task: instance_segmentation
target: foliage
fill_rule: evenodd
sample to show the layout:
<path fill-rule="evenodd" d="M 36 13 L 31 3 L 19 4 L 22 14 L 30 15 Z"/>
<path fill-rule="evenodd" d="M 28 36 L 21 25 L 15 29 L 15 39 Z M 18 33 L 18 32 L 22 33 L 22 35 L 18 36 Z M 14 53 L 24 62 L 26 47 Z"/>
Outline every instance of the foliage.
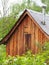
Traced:
<path fill-rule="evenodd" d="M 9 56 L 6 58 L 4 58 L 4 61 L 2 58 L 3 62 L 1 65 L 47 65 L 47 59 L 49 59 L 49 55 L 48 57 L 47 53 L 44 52 L 44 53 L 33 55 L 29 50 L 26 55 L 19 56 L 13 57 Z"/>
<path fill-rule="evenodd" d="M 43 52 L 36 54 L 32 54 L 32 52 L 30 50 L 26 52 L 26 53 L 21 56 L 16 55 L 16 57 L 13 56 L 13 57 L 10 56 L 6 57 L 5 48 L 5 46 L 1 45 L 0 48 L 1 53 L 0 54 L 0 65 L 49 65 L 49 49 L 48 45 L 49 47 L 49 42 L 46 42 L 43 47 L 44 47 Z M 47 43 L 47 44 L 46 45 L 46 43 Z M 2 49 L 3 48 L 5 49 Z"/>
<path fill-rule="evenodd" d="M 0 45 L 0 65 L 2 65 L 3 62 L 6 57 L 6 51 L 5 47 L 7 46 L 4 45 Z"/>
<path fill-rule="evenodd" d="M 6 17 L 3 19 L 4 18 L 0 19 L 0 40 L 8 33 L 13 26 L 17 20 L 18 19 L 13 16 L 8 16 L 10 17 Z M 4 20 L 4 21 L 3 22 L 3 20 Z M 9 26 L 9 24 L 10 24 L 10 25 Z"/>
<path fill-rule="evenodd" d="M 49 0 L 43 0 L 41 1 L 47 5 L 47 6 L 46 10 L 48 14 L 49 10 Z"/>

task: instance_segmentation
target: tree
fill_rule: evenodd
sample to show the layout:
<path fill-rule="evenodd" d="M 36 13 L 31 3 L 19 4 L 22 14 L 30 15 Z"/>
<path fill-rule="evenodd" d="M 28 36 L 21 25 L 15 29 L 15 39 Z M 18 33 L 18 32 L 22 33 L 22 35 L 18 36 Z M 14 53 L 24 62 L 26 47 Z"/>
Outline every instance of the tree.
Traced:
<path fill-rule="evenodd" d="M 0 15 L 2 18 L 2 14 L 0 9 Z"/>
<path fill-rule="evenodd" d="M 10 0 L 1 0 L 3 10 L 1 11 L 3 11 L 3 15 L 2 20 L 3 21 L 2 28 L 3 28 L 2 31 L 3 31 L 2 34 L 4 34 L 6 29 L 7 29 L 7 23 L 8 25 L 7 17 L 6 16 L 9 8 L 8 7 L 8 1 Z M 3 38 L 3 35 L 2 36 Z"/>
<path fill-rule="evenodd" d="M 41 1 L 47 5 L 46 12 L 49 12 L 49 0 L 43 0 Z"/>
<path fill-rule="evenodd" d="M 30 7 L 31 0 L 27 0 L 28 7 L 29 5 Z"/>
<path fill-rule="evenodd" d="M 6 16 L 8 9 L 8 5 L 7 4 L 9 0 L 1 0 L 3 11 L 3 17 Z"/>

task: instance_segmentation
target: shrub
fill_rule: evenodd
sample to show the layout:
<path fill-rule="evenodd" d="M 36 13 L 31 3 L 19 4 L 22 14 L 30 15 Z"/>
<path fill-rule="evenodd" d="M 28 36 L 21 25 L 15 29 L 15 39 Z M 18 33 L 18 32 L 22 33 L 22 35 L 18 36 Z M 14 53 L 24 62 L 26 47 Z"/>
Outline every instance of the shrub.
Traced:
<path fill-rule="evenodd" d="M 5 46 L 1 45 L 0 50 L 2 53 L 0 53 L 0 65 L 49 65 L 49 46 L 48 45 L 49 43 L 46 43 L 42 48 L 43 49 L 43 52 L 38 54 L 36 54 L 34 55 L 34 54 L 32 54 L 32 52 L 30 50 L 26 52 L 26 53 L 23 55 L 22 56 L 16 56 L 16 57 L 13 56 L 12 58 L 11 56 L 6 57 L 6 53 L 5 53 Z M 4 48 L 3 50 L 2 48 Z M 1 47 L 3 47 L 1 48 Z M 45 47 L 45 48 L 44 48 Z M 2 54 L 3 53 L 3 54 Z"/>

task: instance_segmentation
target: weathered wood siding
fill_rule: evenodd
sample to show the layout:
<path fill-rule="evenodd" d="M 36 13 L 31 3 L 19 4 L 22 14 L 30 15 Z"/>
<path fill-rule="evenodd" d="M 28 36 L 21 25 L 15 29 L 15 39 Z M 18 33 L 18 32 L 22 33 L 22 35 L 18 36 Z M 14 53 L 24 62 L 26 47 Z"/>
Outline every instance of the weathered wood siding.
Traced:
<path fill-rule="evenodd" d="M 6 46 L 7 54 L 7 55 L 11 55 L 12 56 L 24 54 L 26 50 L 24 49 L 26 48 L 25 45 L 25 34 L 30 34 L 31 35 L 31 39 L 30 42 L 32 42 L 28 45 L 30 45 L 30 51 L 31 49 L 33 53 L 37 53 L 38 51 L 37 43 L 38 44 L 42 44 L 46 41 L 48 40 L 46 36 L 44 34 L 38 27 L 34 22 L 34 20 L 32 20 L 29 16 L 25 15 L 27 16 L 23 18 L 25 19 L 22 20 L 22 24 L 21 22 L 20 24 L 17 28 L 13 34 L 9 39 Z"/>

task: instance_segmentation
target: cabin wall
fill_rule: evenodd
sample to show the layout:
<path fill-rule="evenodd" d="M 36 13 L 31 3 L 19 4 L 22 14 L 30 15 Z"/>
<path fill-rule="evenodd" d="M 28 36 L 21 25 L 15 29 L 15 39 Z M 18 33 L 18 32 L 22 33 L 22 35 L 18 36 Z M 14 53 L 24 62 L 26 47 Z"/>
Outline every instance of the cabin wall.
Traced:
<path fill-rule="evenodd" d="M 37 53 L 38 51 L 38 49 L 37 44 L 41 44 L 41 45 L 48 40 L 46 36 L 44 34 L 38 27 L 39 26 L 35 25 L 34 20 L 33 21 L 30 17 L 26 15 L 26 18 L 25 16 L 23 21 L 22 19 L 22 22 L 17 28 L 13 34 L 9 39 L 6 46 L 7 55 L 15 56 L 16 55 L 21 55 L 25 53 L 26 51 L 26 44 L 28 41 L 26 43 L 25 39 L 26 41 L 25 36 L 26 34 L 30 34 L 27 36 L 32 38 L 26 38 L 30 40 L 28 44 L 29 49 L 32 50 L 33 53 Z M 30 43 L 30 44 L 29 45 L 29 43 Z"/>

